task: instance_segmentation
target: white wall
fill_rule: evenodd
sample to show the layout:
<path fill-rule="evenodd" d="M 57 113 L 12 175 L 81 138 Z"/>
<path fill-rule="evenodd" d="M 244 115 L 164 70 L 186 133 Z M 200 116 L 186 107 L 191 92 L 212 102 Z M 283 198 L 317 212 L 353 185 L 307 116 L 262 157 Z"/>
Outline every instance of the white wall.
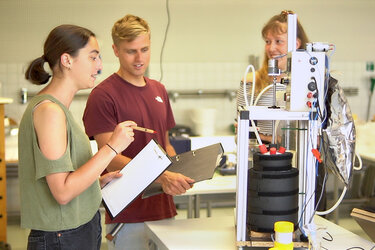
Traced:
<path fill-rule="evenodd" d="M 336 46 L 336 52 L 332 58 L 332 68 L 340 72 L 340 81 L 343 86 L 359 87 L 359 96 L 349 97 L 352 109 L 360 118 L 365 119 L 368 97 L 369 81 L 365 69 L 366 61 L 374 61 L 375 37 L 372 20 L 375 4 L 374 0 L 335 0 L 325 1 L 321 0 L 309 1 L 292 0 L 278 1 L 264 0 L 260 1 L 240 0 L 169 0 L 169 6 L 171 21 L 163 59 L 164 73 L 163 82 L 169 90 L 176 89 L 236 89 L 248 62 L 249 54 L 262 57 L 263 47 L 260 31 L 264 23 L 273 15 L 284 9 L 292 9 L 297 13 L 311 41 L 333 42 Z M 53 0 L 0 0 L 0 81 L 2 85 L 2 95 L 15 98 L 15 103 L 6 107 L 6 113 L 19 121 L 25 106 L 18 104 L 20 87 L 27 87 L 31 92 L 40 89 L 24 80 L 23 74 L 26 63 L 41 55 L 44 40 L 51 29 L 57 25 L 64 23 L 73 23 L 89 28 L 95 32 L 100 42 L 104 62 L 103 79 L 117 69 L 117 62 L 112 52 L 110 30 L 115 21 L 128 13 L 139 15 L 148 21 L 152 30 L 152 55 L 150 69 L 150 76 L 156 79 L 160 79 L 159 58 L 167 22 L 166 0 L 67 0 L 63 1 Z M 226 133 L 228 127 L 235 117 L 235 100 L 219 99 L 182 99 L 172 103 L 177 122 L 189 124 L 188 110 L 194 107 L 213 107 L 218 109 L 217 128 L 218 133 Z M 76 99 L 71 108 L 79 121 L 86 99 Z M 375 112 L 373 107 L 371 114 Z"/>

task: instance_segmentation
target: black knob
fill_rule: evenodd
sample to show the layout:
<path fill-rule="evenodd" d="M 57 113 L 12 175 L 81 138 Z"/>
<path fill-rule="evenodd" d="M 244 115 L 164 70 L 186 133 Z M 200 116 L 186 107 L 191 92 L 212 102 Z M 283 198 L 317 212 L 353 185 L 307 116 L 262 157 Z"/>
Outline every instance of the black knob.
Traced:
<path fill-rule="evenodd" d="M 317 84 L 314 82 L 310 82 L 308 85 L 308 89 L 311 91 L 315 91 L 317 88 Z"/>
<path fill-rule="evenodd" d="M 288 85 L 289 83 L 289 79 L 285 78 L 282 78 L 281 80 L 281 84 L 285 84 Z"/>

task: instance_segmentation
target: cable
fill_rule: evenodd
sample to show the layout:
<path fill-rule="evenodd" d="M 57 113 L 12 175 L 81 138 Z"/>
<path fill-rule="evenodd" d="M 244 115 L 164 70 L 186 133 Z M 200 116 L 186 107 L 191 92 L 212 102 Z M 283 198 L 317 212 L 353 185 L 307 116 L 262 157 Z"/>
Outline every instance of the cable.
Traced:
<path fill-rule="evenodd" d="M 159 82 L 161 82 L 163 78 L 163 62 L 162 62 L 164 50 L 166 42 L 167 36 L 169 30 L 170 22 L 170 17 L 169 4 L 169 0 L 166 0 L 166 4 L 167 18 L 167 24 L 164 38 L 161 50 L 160 57 L 160 77 Z"/>
<path fill-rule="evenodd" d="M 318 117 L 321 121 L 319 125 L 318 135 L 317 136 L 321 135 L 321 129 L 327 117 L 327 113 L 325 107 L 323 110 L 320 108 L 325 106 L 323 102 L 323 106 L 320 103 L 319 97 L 319 93 L 321 89 L 318 88 L 318 85 L 316 80 L 315 77 L 311 77 L 311 78 L 314 82 L 317 88 L 316 87 L 316 92 L 318 96 L 314 102 L 313 103 L 310 112 L 311 125 L 313 126 L 313 124 L 318 122 Z M 309 221 L 310 224 L 311 222 L 314 214 L 315 214 L 323 196 L 327 180 L 327 172 L 326 172 L 323 180 L 321 193 L 320 193 L 318 201 L 315 204 L 314 211 Z M 323 87 L 324 98 L 322 99 L 325 101 L 327 93 L 327 89 L 326 87 L 327 85 L 326 78 Z M 316 175 L 318 175 L 318 172 L 319 164 L 317 160 L 315 165 L 316 171 Z M 323 140 L 321 136 L 321 142 L 319 148 L 319 153 L 322 149 Z M 314 108 L 316 108 L 316 116 L 312 118 Z M 313 140 L 315 138 L 310 137 L 310 142 L 313 146 L 314 145 Z M 321 81 L 322 75 L 321 77 L 320 73 L 318 76 L 321 83 Z M 315 186 L 315 191 L 312 193 L 316 195 L 316 188 Z"/>
<path fill-rule="evenodd" d="M 324 177 L 322 185 L 320 194 L 319 199 L 316 203 L 315 205 L 314 214 L 315 214 L 317 210 L 325 191 L 326 184 L 327 182 L 328 174 L 327 170 L 324 170 Z M 322 152 L 324 149 L 324 147 L 322 146 L 324 142 L 322 135 L 320 138 L 319 152 Z M 316 166 L 317 170 L 316 171 L 316 175 L 319 176 L 319 164 L 317 161 L 316 164 L 317 162 Z M 323 163 L 320 167 L 325 168 L 325 166 Z M 318 183 L 320 182 L 316 183 L 316 187 L 320 184 Z M 317 177 L 317 181 L 319 180 Z M 316 192 L 316 189 L 315 190 Z"/>
<path fill-rule="evenodd" d="M 311 119 L 310 125 L 308 129 L 310 130 L 310 136 L 308 141 L 307 139 L 307 147 L 309 147 L 309 143 L 311 143 L 311 145 L 314 145 L 313 141 L 312 132 L 312 128 L 314 127 L 314 123 L 317 122 L 318 114 L 317 112 L 316 117 L 312 118 L 312 112 L 313 111 L 312 108 L 311 108 L 309 117 L 313 119 Z M 309 219 L 309 223 L 311 223 L 313 216 L 316 212 L 318 205 L 322 199 L 326 181 L 327 175 L 327 171 L 326 173 L 323 182 L 322 191 L 319 198 L 318 202 L 316 203 L 314 207 L 314 211 Z M 303 209 L 298 224 L 300 224 L 302 217 L 308 205 L 311 201 L 313 197 L 316 193 L 316 188 L 314 188 L 314 190 L 308 199 L 303 205 L 304 208 Z M 318 166 L 318 161 L 316 161 L 315 163 L 316 167 L 315 165 L 316 169 Z M 306 159 L 306 166 L 308 165 L 307 158 Z M 308 190 L 305 190 L 305 194 L 306 194 Z M 323 145 L 320 145 L 320 150 L 322 146 Z M 309 177 L 310 176 L 307 176 L 307 180 Z M 315 172 L 318 173 L 318 171 Z"/>
<path fill-rule="evenodd" d="M 319 87 L 315 78 L 316 77 L 311 77 L 311 78 L 315 83 L 318 96 L 317 100 L 316 107 L 320 107 L 322 104 L 320 104 L 319 99 L 319 92 L 320 92 L 324 93 L 323 100 L 325 102 L 327 96 L 328 90 L 329 77 L 330 67 L 330 58 L 327 59 L 327 55 L 326 58 L 326 63 L 325 68 L 327 69 L 325 75 L 326 76 L 324 79 L 323 90 L 319 90 L 318 87 Z M 323 124 L 327 118 L 327 113 L 325 108 L 323 109 L 322 109 L 319 111 L 324 113 L 320 113 L 320 117 L 322 121 Z M 319 76 L 319 82 L 321 82 L 322 78 L 322 76 L 319 70 L 318 78 Z M 313 57 L 308 51 L 304 51 L 310 56 L 308 57 Z M 325 103 L 323 103 L 323 107 L 325 106 Z"/>
<path fill-rule="evenodd" d="M 337 208 L 337 207 L 342 201 L 346 193 L 347 189 L 345 186 L 341 195 L 335 205 L 330 208 L 329 210 L 323 211 L 316 211 L 316 214 L 319 215 L 325 215 L 330 213 Z M 322 144 L 327 143 L 322 137 L 321 144 L 321 146 L 320 147 L 324 149 L 325 147 L 322 146 Z M 323 184 L 325 185 L 326 180 L 324 180 Z M 324 174 L 327 174 L 327 170 L 326 173 Z M 322 190 L 324 190 L 323 187 Z"/>
<path fill-rule="evenodd" d="M 246 69 L 246 70 L 244 74 L 243 87 L 243 93 L 246 106 L 252 106 L 253 106 L 253 101 L 255 89 L 255 70 L 254 66 L 250 64 Z M 247 91 L 246 84 L 247 75 L 251 67 L 253 75 L 252 89 L 250 103 L 250 105 L 249 104 L 247 98 L 247 94 L 246 89 Z M 250 120 L 251 124 L 251 125 L 253 129 L 259 145 L 261 145 L 263 144 L 260 137 L 253 120 Z"/>
<path fill-rule="evenodd" d="M 253 106 L 256 106 L 258 102 L 264 93 L 270 89 L 270 88 L 274 86 L 275 85 L 271 84 L 262 89 L 260 93 L 258 94 L 256 99 L 255 100 L 253 104 Z M 256 130 L 255 136 L 256 135 L 259 145 L 262 145 L 259 135 Z M 277 83 L 276 86 L 284 86 L 283 84 Z M 255 80 L 254 74 L 253 76 L 253 80 Z M 254 94 L 254 89 L 252 90 L 253 92 Z M 253 100 L 253 96 L 252 94 L 252 98 Z M 252 85 L 255 86 L 255 84 Z M 259 140 L 258 138 L 259 136 Z"/>
<path fill-rule="evenodd" d="M 355 157 L 356 155 L 359 163 L 359 165 L 360 166 L 356 167 L 354 165 L 353 163 L 353 168 L 354 170 L 358 170 L 358 171 L 362 169 L 362 160 L 360 156 L 356 151 L 355 153 Z"/>
<path fill-rule="evenodd" d="M 254 130 L 255 135 L 257 139 L 259 145 L 262 145 L 263 144 L 258 132 L 255 125 L 254 120 L 251 119 L 250 122 L 251 120 L 251 124 Z"/>
<path fill-rule="evenodd" d="M 300 217 L 298 221 L 298 224 L 300 224 L 303 216 L 307 207 L 308 203 L 310 202 L 312 198 L 315 193 L 315 190 L 310 197 L 303 205 L 303 209 L 302 209 Z M 304 231 L 303 229 L 300 225 L 300 229 L 304 235 L 306 235 L 305 233 L 305 229 Z M 306 196 L 306 191 L 305 194 Z"/>
<path fill-rule="evenodd" d="M 330 58 L 326 56 L 326 72 L 324 86 L 325 89 L 322 91 L 324 91 L 324 95 L 323 99 L 324 103 L 323 102 L 324 109 L 323 111 L 324 115 L 324 119 L 322 119 L 322 124 L 324 124 L 328 118 L 328 114 L 326 104 L 325 106 L 328 94 L 329 85 L 330 73 Z"/>
<path fill-rule="evenodd" d="M 316 202 L 314 212 L 313 214 L 316 214 L 317 212 L 318 207 L 324 194 L 325 187 L 327 180 L 328 173 L 326 171 L 325 173 L 322 186 L 321 191 L 319 198 L 320 199 Z M 312 222 L 312 218 L 314 217 L 310 218 L 310 223 Z M 317 172 L 318 174 L 318 171 Z M 315 192 L 316 194 L 316 191 Z"/>
<path fill-rule="evenodd" d="M 323 107 L 320 103 L 320 101 L 318 97 L 315 102 L 314 101 L 310 111 L 311 123 L 319 122 L 318 121 L 318 117 L 321 121 L 319 125 L 318 135 L 321 135 L 321 131 L 322 126 L 323 128 L 324 123 L 327 118 L 327 113 L 325 107 L 323 110 L 320 108 L 324 107 L 324 103 L 323 102 Z M 327 180 L 327 171 L 325 171 L 324 177 L 322 185 L 322 189 L 318 200 L 315 205 L 313 214 L 315 214 L 323 196 Z M 327 96 L 328 86 L 328 80 L 327 82 L 328 74 L 326 79 L 325 77 L 323 88 L 324 97 L 323 99 L 325 103 L 325 101 Z M 314 82 L 316 86 L 316 91 L 319 97 L 319 93 L 321 89 L 318 88 L 318 85 L 316 80 L 315 77 L 311 77 L 311 78 Z M 321 142 L 319 148 L 319 152 L 323 151 L 322 150 L 323 139 L 322 136 L 321 137 Z M 319 165 L 317 160 L 316 163 L 316 172 L 318 176 L 318 171 Z M 312 116 L 314 108 L 316 108 L 316 116 L 313 118 Z M 323 77 L 319 74 L 318 76 L 321 83 L 321 77 Z M 310 137 L 311 142 L 313 145 L 313 139 L 314 138 Z M 310 224 L 313 218 L 312 216 L 309 221 Z M 329 65 L 327 68 L 327 72 L 329 72 Z M 315 189 L 314 194 L 316 194 L 316 190 Z"/>
<path fill-rule="evenodd" d="M 308 199 L 307 202 L 306 200 L 307 196 L 304 200 L 305 201 L 304 205 L 303 203 L 304 207 L 301 214 L 301 220 L 303 215 L 304 214 L 308 205 L 312 198 L 315 193 L 315 190 Z M 309 148 L 309 143 L 311 143 L 313 142 L 311 136 L 311 129 L 312 123 L 310 123 L 308 128 L 307 128 L 310 133 L 309 132 L 310 136 L 306 141 L 306 144 L 308 144 L 304 146 L 307 148 Z M 308 157 L 305 157 L 305 166 L 308 166 Z M 308 188 L 306 184 L 305 186 L 305 197 L 308 192 L 307 188 Z M 305 168 L 306 173 L 306 180 L 307 179 L 309 179 L 308 173 Z M 311 115 L 311 110 L 309 113 L 309 117 L 313 117 Z M 304 174 L 305 174 L 305 173 L 301 173 Z"/>
<path fill-rule="evenodd" d="M 326 56 L 326 66 L 327 70 L 326 71 L 325 84 L 326 88 L 324 91 L 324 99 L 325 101 L 328 93 L 329 76 L 330 68 L 330 63 L 331 57 L 335 52 L 335 46 L 334 44 L 330 44 L 330 48 L 332 51 L 333 52 Z M 325 215 L 330 213 L 336 209 L 337 207 L 342 201 L 346 193 L 347 189 L 347 188 L 345 185 L 341 195 L 335 204 L 329 209 L 325 211 L 316 211 L 316 214 L 319 215 Z M 322 124 L 324 123 L 327 118 L 327 113 L 325 109 L 324 111 L 324 119 L 322 120 Z M 362 167 L 362 162 L 359 155 L 356 156 L 358 157 L 360 164 L 360 170 Z"/>
<path fill-rule="evenodd" d="M 310 134 L 309 138 L 308 143 L 306 147 L 309 148 L 309 144 L 311 144 L 311 148 L 314 148 L 316 144 L 315 142 L 314 144 L 314 137 L 313 128 L 315 127 L 315 123 L 317 123 L 318 113 L 317 113 L 315 117 L 311 117 L 313 116 L 313 107 L 311 107 L 310 113 L 310 117 L 311 121 L 309 125 L 309 132 L 310 130 L 309 136 Z M 309 187 L 313 189 L 313 190 L 309 199 L 308 203 L 306 203 L 306 207 L 309 202 L 314 202 L 314 207 L 313 205 L 314 211 L 308 221 L 309 221 L 310 224 L 312 220 L 315 212 L 315 202 L 316 186 L 316 182 L 315 183 L 315 187 Z M 307 176 L 306 179 L 315 178 L 316 181 L 316 176 L 316 175 L 311 177 L 307 174 L 310 172 L 306 171 L 306 174 Z M 311 166 L 314 166 L 314 158 L 311 158 Z M 308 157 L 306 157 L 306 165 L 304 166 L 309 166 L 308 161 L 307 163 Z M 316 168 L 318 163 L 317 158 L 315 161 L 315 168 Z M 315 198 L 313 199 L 315 200 L 311 201 L 313 197 Z M 307 189 L 306 192 L 307 194 Z"/>
<path fill-rule="evenodd" d="M 254 66 L 250 64 L 251 65 L 248 65 L 244 74 L 243 87 L 244 90 L 243 93 L 246 106 L 252 106 L 253 105 L 253 101 L 255 89 L 255 70 Z M 253 73 L 252 90 L 250 102 L 250 105 L 249 104 L 247 98 L 246 87 L 247 79 L 247 75 L 249 71 L 250 67 L 251 68 Z"/>
<path fill-rule="evenodd" d="M 319 115 L 319 117 L 322 121 L 323 124 L 325 118 L 323 118 L 323 116 L 321 112 L 319 98 L 319 91 L 317 82 L 315 77 L 311 77 L 311 80 L 313 80 L 315 84 L 316 88 L 316 93 L 318 97 L 312 104 L 311 110 L 313 110 L 314 106 L 316 108 Z M 321 78 L 320 75 L 319 73 L 319 78 Z M 325 101 L 325 98 L 324 99 Z"/>
<path fill-rule="evenodd" d="M 308 205 L 311 201 L 315 193 L 315 187 L 314 190 L 310 196 L 311 197 L 306 197 L 306 193 L 307 194 L 309 190 L 306 189 L 309 187 L 306 187 L 305 194 L 304 192 L 305 198 L 302 200 L 304 201 L 303 208 L 301 212 L 300 218 L 299 219 L 298 224 L 300 224 L 303 216 L 305 213 L 306 209 Z M 312 140 L 311 135 L 310 137 L 306 143 L 307 143 L 306 147 L 308 148 L 309 147 L 309 143 L 312 143 Z M 308 129 L 310 131 L 310 135 L 313 133 L 311 133 L 312 125 L 314 124 L 310 123 Z M 308 166 L 308 160 L 306 156 L 305 162 L 305 166 Z M 306 179 L 308 179 L 309 178 L 308 173 L 306 170 Z M 305 231 L 300 227 L 303 234 L 306 235 Z M 311 117 L 311 110 L 310 113 L 309 117 Z M 310 217 L 309 220 L 311 219 Z M 304 174 L 303 172 L 302 174 Z"/>
<path fill-rule="evenodd" d="M 271 84 L 267 86 L 263 89 L 262 90 L 258 95 L 255 101 L 254 102 L 253 106 L 254 104 L 254 106 L 257 105 L 258 102 L 261 97 L 266 91 L 272 87 L 273 87 L 273 84 Z M 280 83 L 277 83 L 276 86 L 286 86 Z"/>
<path fill-rule="evenodd" d="M 316 214 L 319 215 L 326 215 L 330 213 L 336 209 L 337 207 L 342 201 L 345 195 L 347 190 L 347 189 L 345 185 L 342 193 L 337 202 L 329 209 L 325 211 L 317 211 Z"/>

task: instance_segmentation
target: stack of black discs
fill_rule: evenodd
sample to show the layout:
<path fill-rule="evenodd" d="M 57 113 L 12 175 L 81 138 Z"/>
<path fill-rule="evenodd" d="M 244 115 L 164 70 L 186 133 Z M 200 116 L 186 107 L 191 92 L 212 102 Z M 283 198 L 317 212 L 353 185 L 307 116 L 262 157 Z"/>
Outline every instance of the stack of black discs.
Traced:
<path fill-rule="evenodd" d="M 253 168 L 248 170 L 247 224 L 251 231 L 264 232 L 272 232 L 274 229 L 274 223 L 278 221 L 289 221 L 293 223 L 296 230 L 298 221 L 298 169 L 292 167 L 292 163 L 293 154 L 289 152 L 281 154 L 268 155 L 259 153 L 255 153 L 253 157 Z"/>

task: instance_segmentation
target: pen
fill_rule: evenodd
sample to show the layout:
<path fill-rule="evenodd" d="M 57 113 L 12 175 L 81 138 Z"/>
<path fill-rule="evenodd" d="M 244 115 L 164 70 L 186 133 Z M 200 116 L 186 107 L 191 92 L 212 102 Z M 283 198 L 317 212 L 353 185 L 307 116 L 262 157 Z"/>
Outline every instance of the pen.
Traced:
<path fill-rule="evenodd" d="M 119 223 L 112 229 L 113 230 L 104 237 L 110 241 L 112 241 L 116 235 L 124 225 L 124 223 Z"/>
<path fill-rule="evenodd" d="M 141 127 L 135 126 L 131 127 L 135 130 L 136 130 L 148 133 L 156 134 L 157 132 L 151 129 Z"/>

